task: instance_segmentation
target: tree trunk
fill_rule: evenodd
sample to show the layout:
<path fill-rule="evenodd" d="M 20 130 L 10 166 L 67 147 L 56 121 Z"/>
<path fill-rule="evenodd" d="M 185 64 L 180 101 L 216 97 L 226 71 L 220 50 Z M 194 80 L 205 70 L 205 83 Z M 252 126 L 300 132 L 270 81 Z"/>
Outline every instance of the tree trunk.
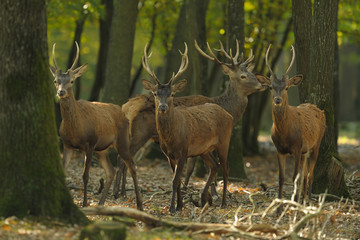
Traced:
<path fill-rule="evenodd" d="M 227 34 L 226 35 L 228 49 L 233 49 L 233 52 L 236 48 L 236 40 L 240 41 L 239 42 L 240 52 L 244 52 L 244 44 L 245 40 L 244 27 L 245 22 L 244 17 L 244 0 L 228 0 Z M 242 136 L 242 122 L 241 120 L 234 124 L 228 155 L 229 169 L 229 176 L 232 177 L 242 179 L 247 179 L 247 177 L 243 161 L 243 148 L 241 136 Z"/>
<path fill-rule="evenodd" d="M 6 217 L 11 216 L 25 217 L 29 215 L 56 218 L 66 222 L 77 223 L 87 223 L 87 219 L 74 204 L 65 183 L 65 178 L 60 158 L 53 106 L 53 92 L 50 85 L 52 81 L 49 73 L 48 64 L 46 0 L 35 0 L 24 3 L 4 0 L 0 2 L 0 34 L 3 38 L 0 42 L 1 61 L 0 68 L 0 130 L 1 134 L 0 143 L 0 216 Z"/>
<path fill-rule="evenodd" d="M 97 64 L 96 75 L 95 80 L 92 87 L 89 99 L 89 101 L 98 101 L 100 97 L 100 92 L 104 85 L 106 76 L 105 71 L 109 45 L 109 41 L 111 22 L 113 14 L 113 0 L 102 0 L 102 4 L 104 5 L 105 11 L 105 19 L 99 19 L 100 25 L 100 43 Z"/>
<path fill-rule="evenodd" d="M 138 11 L 138 4 L 139 0 L 129 1 L 123 0 L 119 0 L 114 2 L 114 11 L 111 25 L 109 46 L 106 67 L 106 79 L 102 101 L 109 102 L 121 105 L 128 100 L 129 93 L 132 61 L 135 32 L 136 22 Z"/>
<path fill-rule="evenodd" d="M 314 174 L 313 193 L 322 193 L 327 189 L 330 194 L 347 197 L 350 196 L 344 180 L 344 171 L 341 160 L 336 158 L 337 152 L 335 137 L 335 127 L 334 88 L 334 77 L 335 41 L 338 1 L 336 0 L 315 0 L 313 10 L 311 7 L 311 1 L 293 0 L 293 11 L 295 19 L 295 26 L 296 52 L 299 59 L 297 65 L 299 72 L 305 75 L 299 90 L 301 102 L 310 102 L 315 104 L 325 112 L 327 128 L 321 145 L 318 159 L 315 167 Z M 309 21 L 305 19 L 311 19 L 311 25 Z M 302 49 L 306 46 L 308 50 Z M 308 43 L 308 45 L 303 44 Z"/>

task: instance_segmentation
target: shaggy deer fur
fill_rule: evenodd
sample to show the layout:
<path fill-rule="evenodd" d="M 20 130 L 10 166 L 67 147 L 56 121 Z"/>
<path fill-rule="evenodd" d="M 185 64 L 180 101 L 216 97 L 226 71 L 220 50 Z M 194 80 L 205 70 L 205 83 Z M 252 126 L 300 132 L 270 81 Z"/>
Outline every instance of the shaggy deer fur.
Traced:
<path fill-rule="evenodd" d="M 299 75 L 289 78 L 288 74 L 294 62 L 295 56 L 295 51 L 292 45 L 293 56 L 292 60 L 285 74 L 279 79 L 273 72 L 268 62 L 268 54 L 270 49 L 270 45 L 266 54 L 266 64 L 271 74 L 270 78 L 260 75 L 257 76 L 259 81 L 268 86 L 271 90 L 273 99 L 272 104 L 272 116 L 273 120 L 272 133 L 272 139 L 276 147 L 278 153 L 279 171 L 279 190 L 278 197 L 281 198 L 283 189 L 286 158 L 286 154 L 294 155 L 295 163 L 293 178 L 294 181 L 299 171 L 299 168 L 302 167 L 302 171 L 301 175 L 303 187 L 301 195 L 306 198 L 306 192 L 311 199 L 311 194 L 314 168 L 317 160 L 319 149 L 326 127 L 326 121 L 324 112 L 314 105 L 309 103 L 302 104 L 298 106 L 289 106 L 287 92 L 288 88 L 300 84 L 303 75 Z M 307 163 L 306 154 L 310 152 L 309 164 Z"/>
<path fill-rule="evenodd" d="M 169 212 L 175 213 L 175 194 L 177 194 L 177 205 L 176 210 L 181 212 L 183 205 L 180 187 L 180 180 L 182 171 L 187 158 L 190 157 L 201 156 L 210 168 L 210 174 L 201 196 L 202 205 L 206 205 L 208 189 L 216 174 L 218 166 L 217 162 L 210 156 L 211 152 L 215 150 L 218 154 L 223 173 L 224 183 L 223 190 L 222 207 L 226 206 L 226 196 L 228 176 L 228 166 L 227 157 L 233 124 L 233 117 L 217 104 L 207 104 L 190 107 L 175 107 L 173 101 L 174 94 L 183 90 L 186 84 L 186 80 L 181 80 L 179 83 L 173 84 L 186 69 L 188 65 L 187 48 L 185 43 L 185 52 L 181 53 L 182 57 L 182 62 L 177 74 L 171 78 L 167 84 L 161 84 L 149 67 L 145 46 L 144 54 L 142 63 L 144 68 L 156 82 L 155 84 L 147 80 L 143 80 L 143 87 L 152 92 L 155 98 L 155 114 L 156 128 L 158 133 L 161 149 L 167 157 L 174 173 L 172 184 L 172 198 Z"/>
<path fill-rule="evenodd" d="M 252 61 L 254 57 L 251 51 L 249 58 L 244 61 L 242 55 L 239 61 L 239 46 L 237 41 L 237 49 L 234 57 L 225 51 L 221 42 L 220 43 L 221 48 L 218 51 L 222 52 L 232 63 L 225 63 L 220 61 L 213 52 L 208 43 L 207 46 L 211 56 L 208 55 L 200 49 L 195 41 L 196 49 L 206 58 L 220 65 L 224 73 L 229 76 L 229 83 L 223 94 L 212 98 L 200 95 L 189 96 L 174 98 L 174 106 L 186 106 L 186 107 L 204 104 L 205 103 L 214 103 L 220 106 L 232 115 L 235 123 L 241 119 L 246 108 L 248 100 L 247 96 L 255 92 L 266 89 L 260 84 L 255 76 L 252 72 L 254 65 Z M 121 107 L 130 122 L 132 136 L 130 150 L 133 155 L 151 138 L 157 141 L 158 137 L 155 124 L 154 99 L 153 95 L 143 94 L 131 99 Z M 121 195 L 125 195 L 125 180 L 126 168 L 119 173 L 123 176 L 123 180 L 121 186 Z M 192 171 L 187 171 L 187 175 L 185 179 L 185 184 L 188 183 Z M 193 168 L 195 161 L 188 162 L 188 165 Z M 119 175 L 116 182 L 120 182 Z"/>
<path fill-rule="evenodd" d="M 100 200 L 99 205 L 103 205 L 115 174 L 114 169 L 108 157 L 108 148 L 114 146 L 119 154 L 124 160 L 131 173 L 134 183 L 138 209 L 142 209 L 142 202 L 138 187 L 135 169 L 135 165 L 129 150 L 129 123 L 120 106 L 112 104 L 96 102 L 90 102 L 82 100 L 76 101 L 74 97 L 72 88 L 74 80 L 83 74 L 88 64 L 86 64 L 74 69 L 77 63 L 79 55 L 79 48 L 76 42 L 77 50 L 77 55 L 71 68 L 64 73 L 57 67 L 55 57 L 55 43 L 53 46 L 53 58 L 54 66 L 50 66 L 50 70 L 54 77 L 54 81 L 59 99 L 62 119 L 59 132 L 64 145 L 63 160 L 63 166 L 66 167 L 71 158 L 73 150 L 77 149 L 85 153 L 85 160 L 83 173 L 84 195 L 83 206 L 87 206 L 87 187 L 89 176 L 89 172 L 93 151 L 97 156 L 100 164 L 106 172 L 106 180 L 105 187 Z"/>

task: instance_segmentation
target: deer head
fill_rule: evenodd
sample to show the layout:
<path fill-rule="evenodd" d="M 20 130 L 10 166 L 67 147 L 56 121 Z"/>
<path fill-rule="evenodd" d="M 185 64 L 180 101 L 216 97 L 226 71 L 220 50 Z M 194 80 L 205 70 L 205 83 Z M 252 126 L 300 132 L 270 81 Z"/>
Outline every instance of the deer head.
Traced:
<path fill-rule="evenodd" d="M 142 84 L 145 89 L 152 92 L 154 96 L 155 100 L 155 105 L 159 113 L 165 113 L 169 110 L 169 106 L 172 106 L 173 102 L 173 97 L 175 93 L 183 91 L 183 90 L 187 83 L 188 82 L 184 79 L 176 83 L 174 83 L 182 74 L 187 69 L 188 65 L 188 58 L 187 54 L 188 48 L 185 42 L 185 50 L 183 54 L 179 49 L 179 51 L 182 56 L 182 60 L 178 72 L 172 76 L 168 83 L 164 84 L 160 83 L 154 72 L 150 69 L 149 65 L 148 60 L 151 56 L 151 53 L 147 56 L 147 45 L 145 46 L 144 51 L 144 55 L 142 58 L 142 64 L 144 68 L 147 72 L 152 78 L 155 82 L 155 83 L 148 80 L 142 80 Z"/>
<path fill-rule="evenodd" d="M 82 75 L 87 67 L 87 63 L 75 69 L 74 69 L 78 61 L 79 55 L 79 47 L 77 42 L 74 43 L 76 43 L 77 51 L 75 59 L 71 67 L 64 73 L 62 73 L 62 70 L 57 67 L 55 56 L 55 47 L 56 43 L 54 43 L 52 53 L 53 60 L 54 66 L 50 65 L 50 70 L 51 72 L 54 77 L 54 82 L 57 92 L 57 96 L 60 98 L 65 98 L 69 96 L 69 91 L 71 91 L 74 80 Z"/>
<path fill-rule="evenodd" d="M 220 65 L 224 73 L 230 77 L 230 81 L 243 91 L 248 95 L 252 93 L 258 91 L 262 91 L 266 89 L 261 85 L 255 76 L 252 72 L 255 65 L 251 63 L 254 57 L 252 49 L 249 57 L 244 61 L 244 57 L 242 53 L 240 58 L 239 49 L 239 44 L 237 39 L 236 41 L 236 52 L 234 57 L 232 53 L 232 49 L 229 50 L 229 53 L 226 52 L 221 41 L 219 41 L 220 45 L 220 49 L 213 49 L 216 51 L 223 53 L 225 57 L 231 61 L 231 63 L 225 63 L 219 60 L 211 49 L 207 41 L 207 47 L 209 51 L 211 56 L 207 54 L 200 48 L 195 39 L 195 47 L 200 54 L 206 58 Z"/>
<path fill-rule="evenodd" d="M 270 44 L 267 50 L 265 58 L 266 64 L 270 73 L 270 78 L 269 78 L 260 74 L 256 74 L 257 79 L 265 86 L 269 86 L 268 87 L 271 91 L 273 99 L 273 103 L 276 105 L 281 105 L 285 96 L 287 99 L 287 91 L 289 87 L 299 85 L 302 80 L 303 75 L 297 75 L 293 77 L 289 78 L 288 74 L 293 65 L 295 58 L 295 50 L 292 44 L 291 49 L 291 50 L 293 54 L 291 62 L 289 66 L 284 75 L 280 78 L 277 77 L 273 72 L 268 62 L 268 56 L 271 46 Z"/>

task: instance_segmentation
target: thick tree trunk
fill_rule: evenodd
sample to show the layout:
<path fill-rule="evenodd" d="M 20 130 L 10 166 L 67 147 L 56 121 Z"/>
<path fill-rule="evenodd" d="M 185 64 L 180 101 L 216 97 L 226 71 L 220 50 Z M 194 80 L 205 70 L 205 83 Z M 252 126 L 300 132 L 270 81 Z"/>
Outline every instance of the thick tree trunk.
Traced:
<path fill-rule="evenodd" d="M 108 52 L 111 22 L 113 14 L 113 0 L 102 0 L 102 4 L 104 5 L 105 11 L 105 19 L 99 19 L 100 25 L 100 43 L 97 64 L 96 75 L 95 80 L 92 87 L 89 99 L 89 101 L 98 101 L 100 97 L 100 92 L 104 86 L 106 74 L 105 73 L 106 64 Z"/>
<path fill-rule="evenodd" d="M 334 77 L 335 41 L 338 1 L 336 0 L 315 0 L 312 14 L 311 1 L 293 0 L 293 11 L 295 19 L 295 28 L 296 50 L 298 58 L 298 72 L 304 74 L 305 76 L 299 89 L 301 102 L 310 102 L 315 104 L 325 112 L 327 128 L 321 145 L 318 160 L 314 172 L 313 193 L 323 193 L 327 188 L 329 193 L 336 195 L 348 197 L 349 193 L 344 180 L 344 171 L 341 160 L 336 158 L 337 150 L 335 139 L 335 127 L 334 88 Z M 310 22 L 303 23 L 307 19 L 311 19 L 311 25 Z M 304 34 L 307 34 L 305 39 Z"/>
<path fill-rule="evenodd" d="M 49 74 L 48 63 L 46 4 L 46 0 L 35 0 L 24 3 L 4 0 L 0 2 L 0 34 L 3 38 L 0 42 L 1 61 L 0 68 L 0 130 L 1 134 L 0 143 L 0 216 L 6 217 L 14 215 L 20 217 L 29 215 L 56 218 L 66 222 L 79 223 L 86 223 L 87 219 L 74 204 L 65 183 L 65 179 L 60 159 L 53 107 L 53 99 L 51 85 L 52 81 Z"/>
<path fill-rule="evenodd" d="M 228 0 L 227 34 L 226 36 L 228 49 L 232 48 L 234 52 L 236 48 L 236 40 L 240 41 L 239 42 L 240 52 L 244 52 L 244 44 L 245 40 L 244 27 L 245 22 L 244 17 L 244 0 Z M 228 156 L 229 168 L 229 176 L 232 177 L 242 179 L 247 179 L 247 178 L 243 161 L 243 148 L 241 136 L 242 136 L 242 122 L 241 120 L 234 124 L 234 126 L 231 139 Z"/>
<path fill-rule="evenodd" d="M 114 1 L 114 11 L 111 25 L 109 46 L 106 67 L 106 79 L 102 101 L 109 102 L 121 105 L 128 100 L 130 84 L 130 80 L 135 33 L 136 21 L 138 13 L 138 4 L 139 0 L 128 1 L 124 0 L 120 0 L 118 1 Z"/>

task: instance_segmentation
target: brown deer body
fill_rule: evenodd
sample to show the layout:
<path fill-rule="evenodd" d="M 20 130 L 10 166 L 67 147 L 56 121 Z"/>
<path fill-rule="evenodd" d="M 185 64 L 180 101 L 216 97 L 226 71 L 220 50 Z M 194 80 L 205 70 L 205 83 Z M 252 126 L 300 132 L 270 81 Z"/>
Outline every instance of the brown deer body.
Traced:
<path fill-rule="evenodd" d="M 207 104 L 189 107 L 180 106 L 175 108 L 173 101 L 174 94 L 183 90 L 186 84 L 186 80 L 182 80 L 178 83 L 172 84 L 186 69 L 188 65 L 187 48 L 185 43 L 185 51 L 182 55 L 182 62 L 178 73 L 169 80 L 168 84 L 161 84 L 149 67 L 145 46 L 143 61 L 143 66 L 156 82 L 155 84 L 147 80 L 143 80 L 143 85 L 145 89 L 151 91 L 155 98 L 155 120 L 161 148 L 166 155 L 173 170 L 174 174 L 172 182 L 172 198 L 169 212 L 175 212 L 175 195 L 177 195 L 177 205 L 176 210 L 181 212 L 183 205 L 180 187 L 180 177 L 187 158 L 190 157 L 201 156 L 210 168 L 210 173 L 207 181 L 201 196 L 202 205 L 206 204 L 208 190 L 210 183 L 214 180 L 218 166 L 217 162 L 210 156 L 212 151 L 217 151 L 223 172 L 224 180 L 222 206 L 226 206 L 226 194 L 228 174 L 228 169 L 227 156 L 233 124 L 233 117 L 217 104 Z"/>
<path fill-rule="evenodd" d="M 76 101 L 73 94 L 72 86 L 75 79 L 82 75 L 86 68 L 87 64 L 74 69 L 77 63 L 79 52 L 79 48 L 76 42 L 77 50 L 77 55 L 71 68 L 64 73 L 57 67 L 55 57 L 55 43 L 53 47 L 53 58 L 54 66 L 49 65 L 51 72 L 55 78 L 54 81 L 59 99 L 62 119 L 59 132 L 64 145 L 63 160 L 63 166 L 66 167 L 71 158 L 73 150 L 77 149 L 85 153 L 85 160 L 83 173 L 84 195 L 83 206 L 87 206 L 87 186 L 89 178 L 89 171 L 93 153 L 97 155 L 100 164 L 103 168 L 106 174 L 106 183 L 99 204 L 100 205 L 104 204 L 108 192 L 114 177 L 115 171 L 108 157 L 108 148 L 114 146 L 121 157 L 129 168 L 134 181 L 138 209 L 142 209 L 142 205 L 141 196 L 138 188 L 134 162 L 129 150 L 129 123 L 120 106 L 113 104 L 94 102 L 90 102 L 82 100 Z"/>
<path fill-rule="evenodd" d="M 270 45 L 266 53 L 266 64 L 271 74 L 270 78 L 260 75 L 257 77 L 263 84 L 269 86 L 273 97 L 272 106 L 272 116 L 273 120 L 272 133 L 272 139 L 276 148 L 278 153 L 279 171 L 279 190 L 278 197 L 281 198 L 283 189 L 286 155 L 289 154 L 293 156 L 295 161 L 295 165 L 293 179 L 294 180 L 299 172 L 299 168 L 302 167 L 301 175 L 303 187 L 301 196 L 306 197 L 306 193 L 311 199 L 311 194 L 314 168 L 317 160 L 319 149 L 326 127 L 326 122 L 324 112 L 314 105 L 309 103 L 302 104 L 298 106 L 290 106 L 288 102 L 288 96 L 287 92 L 288 88 L 299 84 L 302 79 L 302 75 L 298 75 L 291 78 L 287 75 L 293 65 L 295 57 L 295 51 L 292 45 L 293 56 L 292 60 L 284 76 L 280 80 L 272 71 L 268 62 L 268 54 L 270 49 Z M 307 163 L 306 154 L 309 153 L 309 164 Z M 296 198 L 299 196 L 296 193 Z"/>
<path fill-rule="evenodd" d="M 174 106 L 184 106 L 188 107 L 208 103 L 213 103 L 220 106 L 233 116 L 235 123 L 241 119 L 248 102 L 247 96 L 255 92 L 264 90 L 265 89 L 258 81 L 252 71 L 255 65 L 250 62 L 254 59 L 251 51 L 249 58 L 242 62 L 242 56 L 239 62 L 239 48 L 238 43 L 235 57 L 230 54 L 226 53 L 220 41 L 221 47 L 219 51 L 223 53 L 227 58 L 231 60 L 231 64 L 222 62 L 217 58 L 210 48 L 209 43 L 207 46 L 211 56 L 208 55 L 200 49 L 195 41 L 196 49 L 206 58 L 220 65 L 224 73 L 229 76 L 229 83 L 223 94 L 212 98 L 200 95 L 189 96 L 174 98 Z M 121 107 L 130 122 L 131 133 L 132 137 L 130 150 L 133 155 L 151 138 L 156 141 L 158 138 L 158 134 L 156 130 L 154 106 L 154 96 L 147 94 L 143 94 L 131 99 Z M 125 194 L 125 177 L 126 169 L 122 172 L 123 176 L 121 195 Z M 188 183 L 192 171 L 188 171 L 184 184 Z M 193 159 L 189 165 L 193 167 L 195 163 Z"/>

